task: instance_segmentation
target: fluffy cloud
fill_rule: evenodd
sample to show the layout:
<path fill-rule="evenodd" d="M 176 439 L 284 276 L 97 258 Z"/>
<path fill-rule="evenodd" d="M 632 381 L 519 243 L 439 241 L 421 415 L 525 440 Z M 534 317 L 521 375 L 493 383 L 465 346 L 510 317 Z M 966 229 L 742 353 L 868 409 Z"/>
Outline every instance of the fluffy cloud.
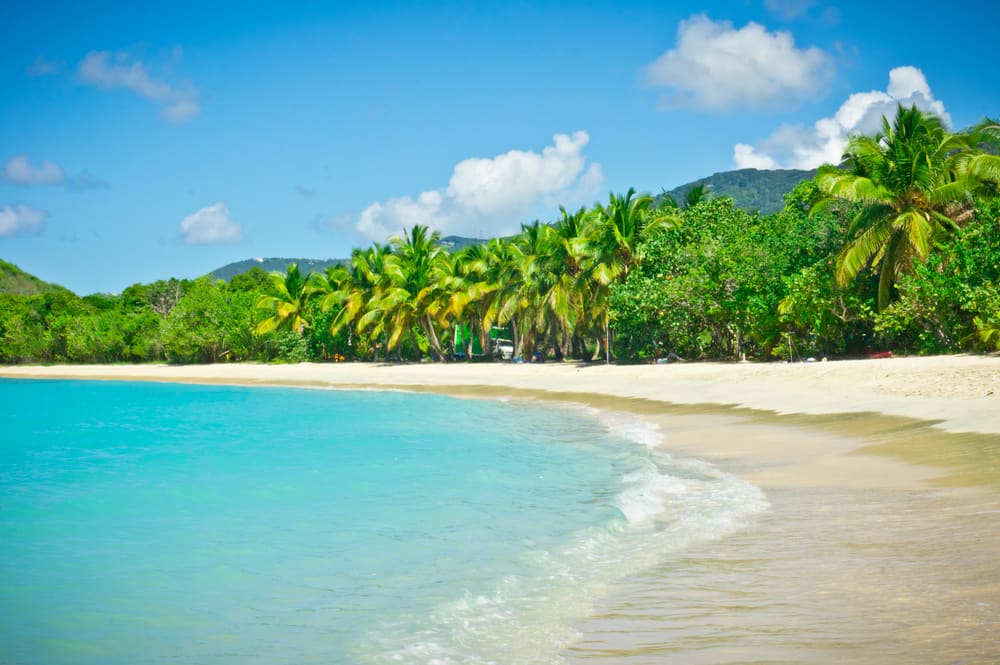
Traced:
<path fill-rule="evenodd" d="M 145 64 L 138 60 L 132 60 L 129 54 L 120 52 L 113 55 L 108 51 L 95 51 L 87 54 L 78 67 L 78 77 L 81 82 L 103 89 L 124 88 L 160 105 L 164 116 L 169 122 L 182 123 L 200 114 L 200 107 L 197 97 L 197 91 L 193 88 L 176 88 L 151 76 Z"/>
<path fill-rule="evenodd" d="M 65 174 L 62 168 L 52 162 L 43 160 L 38 166 L 33 166 L 28 160 L 26 155 L 15 155 L 6 161 L 2 174 L 2 179 L 6 182 L 22 185 L 43 185 L 62 184 L 65 180 Z"/>
<path fill-rule="evenodd" d="M 180 234 L 185 244 L 222 244 L 239 242 L 243 237 L 243 230 L 242 225 L 232 219 L 229 209 L 222 202 L 218 202 L 213 205 L 203 208 L 181 220 L 180 225 Z"/>
<path fill-rule="evenodd" d="M 827 53 L 816 47 L 797 49 L 789 32 L 768 32 L 764 26 L 750 21 L 744 28 L 734 29 L 730 21 L 713 21 L 705 15 L 695 15 L 679 24 L 676 46 L 662 55 L 646 68 L 647 83 L 655 87 L 664 87 L 673 91 L 663 98 L 667 107 L 688 107 L 719 110 L 745 105 L 762 106 L 796 102 L 816 96 L 831 79 L 834 71 L 833 60 Z"/>
<path fill-rule="evenodd" d="M 734 145 L 734 162 L 737 168 L 755 168 L 766 169 L 785 168 L 812 169 L 824 163 L 840 163 L 849 135 L 860 133 L 869 134 L 881 129 L 882 115 L 893 118 L 898 104 L 906 106 L 916 105 L 919 109 L 936 114 L 950 125 L 950 118 L 941 101 L 935 99 L 921 70 L 910 66 L 894 68 L 889 72 L 889 84 L 887 90 L 854 93 L 844 102 L 833 116 L 818 120 L 810 127 L 799 125 L 781 125 L 770 136 L 753 145 L 741 144 Z"/>
<path fill-rule="evenodd" d="M 50 185 L 61 185 L 72 191 L 79 191 L 90 189 L 108 187 L 108 181 L 93 176 L 86 171 L 73 176 L 67 176 L 64 170 L 58 165 L 50 161 L 44 160 L 36 166 L 31 164 L 26 155 L 15 155 L 7 160 L 0 175 L 0 181 L 23 186 Z"/>
<path fill-rule="evenodd" d="M 66 174 L 59 165 L 48 161 L 43 161 L 37 166 L 33 166 L 26 155 L 13 155 L 3 166 L 3 174 L 0 174 L 0 179 L 15 185 L 61 185 L 66 179 Z"/>
<path fill-rule="evenodd" d="M 49 214 L 42 210 L 35 209 L 23 204 L 12 205 L 4 205 L 0 210 L 0 236 L 9 236 L 17 234 L 37 234 L 41 232 L 45 220 Z"/>
<path fill-rule="evenodd" d="M 582 151 L 589 141 L 588 133 L 579 131 L 571 135 L 555 134 L 553 145 L 545 147 L 540 154 L 532 151 L 514 150 L 489 158 L 469 158 L 456 165 L 447 187 L 423 192 L 415 198 L 408 196 L 394 198 L 382 203 L 373 203 L 361 213 L 355 224 L 358 231 L 373 240 L 380 241 L 416 224 L 426 225 L 447 235 L 452 234 L 481 237 L 514 233 L 530 213 L 542 206 L 553 208 L 561 203 L 568 206 L 587 200 L 595 195 L 603 183 L 601 168 L 596 162 L 588 165 Z"/>

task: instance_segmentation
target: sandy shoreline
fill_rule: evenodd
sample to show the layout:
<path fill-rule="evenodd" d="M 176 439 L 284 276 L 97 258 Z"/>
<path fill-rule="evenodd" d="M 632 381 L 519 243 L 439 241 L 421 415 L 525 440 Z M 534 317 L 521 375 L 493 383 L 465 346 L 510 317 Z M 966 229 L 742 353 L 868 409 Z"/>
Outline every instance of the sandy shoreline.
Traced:
<path fill-rule="evenodd" d="M 934 422 L 934 426 L 948 432 L 1000 433 L 1000 358 L 962 355 L 919 358 L 899 358 L 808 363 L 694 363 L 634 366 L 564 364 L 374 364 L 362 363 L 275 365 L 252 364 L 173 366 L 164 365 L 26 366 L 0 366 L 0 376 L 31 378 L 55 377 L 267 384 L 327 385 L 340 387 L 417 386 L 438 388 L 478 386 L 649 400 L 680 405 L 708 404 L 736 406 L 785 414 L 879 413 Z"/>
<path fill-rule="evenodd" d="M 658 426 L 671 453 L 702 458 L 763 488 L 772 507 L 750 530 L 665 559 L 662 565 L 625 584 L 578 626 L 583 639 L 566 654 L 568 663 L 660 662 L 659 657 L 680 657 L 677 662 L 716 663 L 758 660 L 811 663 L 996 662 L 1000 655 L 1000 588 L 996 552 L 1000 550 L 1000 357 L 951 356 L 790 364 L 678 364 L 651 366 L 464 364 L 371 365 L 352 364 L 164 366 L 37 366 L 0 368 L 0 377 L 101 379 L 351 388 L 401 388 L 477 398 L 543 399 L 579 403 L 608 412 L 628 412 Z"/>
<path fill-rule="evenodd" d="M 673 450 L 712 461 L 766 488 L 824 484 L 845 487 L 915 488 L 936 477 L 945 486 L 1000 485 L 1000 473 L 992 469 L 984 479 L 976 466 L 981 447 L 1000 455 L 1000 358 L 962 355 L 805 363 L 692 363 L 634 366 L 571 363 L 517 364 L 504 363 L 334 364 L 94 365 L 0 366 L 0 377 L 123 380 L 430 391 L 462 397 L 541 399 L 582 404 L 604 410 L 635 413 L 664 431 L 664 443 Z M 856 455 L 860 449 L 877 455 Z"/>

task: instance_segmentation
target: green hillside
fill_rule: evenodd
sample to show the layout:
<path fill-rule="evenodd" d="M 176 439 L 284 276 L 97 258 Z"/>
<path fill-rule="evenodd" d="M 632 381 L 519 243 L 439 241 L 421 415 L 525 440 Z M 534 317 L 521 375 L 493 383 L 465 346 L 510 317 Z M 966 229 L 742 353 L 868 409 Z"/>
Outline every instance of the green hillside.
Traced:
<path fill-rule="evenodd" d="M 221 279 L 228 282 L 233 277 L 247 272 L 254 268 L 259 268 L 266 272 L 285 272 L 291 263 L 297 263 L 302 273 L 315 272 L 320 273 L 331 267 L 348 262 L 347 258 L 322 260 L 302 258 L 285 258 L 273 257 L 271 258 L 254 258 L 228 264 L 213 271 L 207 275 L 214 280 Z M 458 251 L 467 246 L 485 242 L 485 240 L 455 236 L 448 236 L 441 239 L 440 244 L 450 251 Z"/>
<path fill-rule="evenodd" d="M 254 268 L 259 268 L 266 272 L 285 272 L 290 264 L 297 263 L 302 273 L 315 272 L 319 273 L 342 262 L 346 259 L 329 259 L 323 260 L 303 258 L 288 258 L 272 257 L 270 258 L 253 258 L 228 264 L 213 271 L 207 275 L 212 279 L 228 281 L 233 277 L 247 272 Z"/>
<path fill-rule="evenodd" d="M 709 190 L 709 197 L 731 197 L 737 207 L 750 212 L 759 212 L 765 215 L 780 211 L 784 206 L 783 196 L 804 180 L 814 177 L 816 171 L 792 170 L 771 170 L 744 169 L 722 172 L 685 184 L 667 192 L 671 196 L 683 207 L 684 198 L 689 190 L 700 184 L 705 184 Z"/>
<path fill-rule="evenodd" d="M 0 259 L 0 293 L 20 295 L 35 295 L 50 292 L 70 292 L 65 287 L 46 282 L 35 276 L 25 272 L 15 265 Z"/>

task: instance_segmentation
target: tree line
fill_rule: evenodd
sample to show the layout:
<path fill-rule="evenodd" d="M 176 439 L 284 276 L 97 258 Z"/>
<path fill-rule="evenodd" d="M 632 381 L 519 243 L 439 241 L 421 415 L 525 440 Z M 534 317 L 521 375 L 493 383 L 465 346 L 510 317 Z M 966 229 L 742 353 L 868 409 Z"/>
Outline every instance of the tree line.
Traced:
<path fill-rule="evenodd" d="M 440 246 L 440 236 L 419 224 L 385 243 L 355 250 L 346 264 L 305 275 L 294 264 L 281 274 L 254 270 L 225 282 L 173 280 L 133 285 L 117 296 L 97 295 L 80 298 L 68 293 L 0 297 L 0 362 L 178 362 L 472 359 L 476 345 L 489 355 L 491 331 L 501 330 L 520 359 L 595 359 L 612 355 L 619 362 L 648 362 L 675 357 L 695 359 L 767 359 L 859 354 L 888 349 L 914 354 L 1000 349 L 1000 124 L 988 119 L 966 132 L 950 133 L 935 116 L 901 107 L 876 135 L 852 137 L 841 166 L 826 166 L 786 195 L 782 211 L 766 216 L 737 209 L 729 198 L 711 198 L 704 188 L 692 190 L 680 205 L 668 196 L 613 192 L 605 203 L 562 213 L 556 221 L 523 224 L 519 233 L 452 252 Z"/>

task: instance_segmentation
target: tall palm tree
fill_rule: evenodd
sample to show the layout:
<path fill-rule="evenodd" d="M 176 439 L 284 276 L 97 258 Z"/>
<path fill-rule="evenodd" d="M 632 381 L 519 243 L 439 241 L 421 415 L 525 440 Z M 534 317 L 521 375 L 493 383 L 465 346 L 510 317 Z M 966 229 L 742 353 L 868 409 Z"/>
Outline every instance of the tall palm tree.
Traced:
<path fill-rule="evenodd" d="M 377 243 L 365 249 L 354 248 L 348 264 L 334 267 L 327 270 L 325 276 L 325 284 L 321 287 L 323 298 L 320 304 L 324 312 L 337 306 L 339 310 L 331 322 L 331 334 L 335 335 L 346 327 L 361 335 L 367 331 L 357 325 L 368 304 L 375 299 L 383 280 L 385 259 L 391 252 L 391 246 Z"/>
<path fill-rule="evenodd" d="M 627 279 L 629 272 L 642 261 L 642 242 L 655 231 L 679 225 L 680 219 L 676 214 L 676 209 L 669 205 L 654 209 L 652 196 L 637 194 L 631 187 L 625 195 L 610 194 L 608 206 L 598 205 L 590 217 L 589 242 L 596 264 L 591 272 L 594 291 L 591 304 L 601 331 L 598 337 L 599 343 L 595 351 L 595 358 L 600 355 L 602 343 L 611 343 L 607 338 L 608 324 L 607 302 L 612 284 Z"/>
<path fill-rule="evenodd" d="M 822 207 L 834 199 L 860 204 L 849 229 L 850 240 L 836 256 L 836 278 L 845 286 L 867 265 L 879 274 L 878 304 L 881 309 L 888 304 L 892 288 L 902 274 L 912 271 L 915 262 L 925 260 L 937 242 L 971 217 L 974 209 L 973 195 L 996 181 L 999 172 L 996 157 L 983 152 L 978 143 L 997 134 L 986 124 L 969 133 L 955 135 L 947 131 L 937 116 L 900 105 L 892 124 L 884 116 L 882 131 L 872 136 L 859 135 L 850 138 L 845 153 L 849 171 L 826 165 L 820 169 L 816 182 L 824 197 L 816 207 Z"/>
<path fill-rule="evenodd" d="M 591 293 L 589 275 L 589 269 L 594 265 L 588 250 L 586 234 L 587 211 L 584 207 L 574 213 L 570 213 L 560 206 L 561 217 L 551 226 L 545 235 L 547 245 L 544 262 L 550 277 L 547 281 L 548 289 L 544 296 L 544 303 L 549 321 L 547 326 L 551 336 L 551 342 L 557 358 L 561 360 L 565 349 L 574 340 L 579 324 L 586 321 L 587 312 L 585 306 Z"/>
<path fill-rule="evenodd" d="M 310 282 L 310 274 L 302 275 L 296 263 L 291 263 L 284 274 L 276 271 L 268 275 L 268 292 L 261 295 L 256 302 L 256 307 L 271 315 L 258 322 L 257 333 L 262 334 L 277 330 L 291 330 L 302 335 L 311 326 L 307 318 L 307 307 L 315 292 L 315 288 Z"/>
<path fill-rule="evenodd" d="M 655 230 L 675 226 L 679 220 L 670 208 L 653 209 L 653 198 L 646 194 L 638 195 L 631 187 L 625 195 L 610 194 L 608 206 L 598 205 L 591 218 L 590 243 L 603 267 L 598 273 L 598 277 L 607 283 L 626 278 L 630 270 L 642 260 L 641 243 Z"/>
<path fill-rule="evenodd" d="M 439 246 L 440 234 L 420 225 L 415 225 L 412 229 L 390 239 L 394 252 L 385 258 L 384 279 L 378 298 L 369 304 L 368 311 L 361 317 L 361 321 L 373 324 L 375 332 L 386 332 L 388 349 L 396 348 L 404 335 L 417 326 L 423 333 L 436 359 L 445 359 L 437 332 L 440 316 L 447 309 L 444 286 L 444 277 L 447 273 L 445 251 Z"/>
<path fill-rule="evenodd" d="M 480 346 L 484 353 L 489 353 L 489 334 L 486 325 L 486 314 L 497 286 L 488 281 L 490 254 L 487 244 L 477 243 L 466 247 L 451 257 L 450 270 L 443 280 L 443 286 L 448 301 L 446 315 L 456 322 L 456 325 L 465 325 L 469 327 L 470 334 L 464 337 L 465 357 L 471 360 L 473 348 L 473 334 L 479 338 Z"/>
<path fill-rule="evenodd" d="M 513 336 L 512 340 L 516 355 L 522 344 L 520 323 L 522 311 L 524 307 L 522 284 L 527 263 L 519 245 L 512 240 L 502 239 L 491 239 L 486 245 L 487 263 L 484 282 L 485 286 L 482 296 L 485 300 L 483 325 L 487 330 L 495 325 L 502 326 L 510 325 Z"/>

